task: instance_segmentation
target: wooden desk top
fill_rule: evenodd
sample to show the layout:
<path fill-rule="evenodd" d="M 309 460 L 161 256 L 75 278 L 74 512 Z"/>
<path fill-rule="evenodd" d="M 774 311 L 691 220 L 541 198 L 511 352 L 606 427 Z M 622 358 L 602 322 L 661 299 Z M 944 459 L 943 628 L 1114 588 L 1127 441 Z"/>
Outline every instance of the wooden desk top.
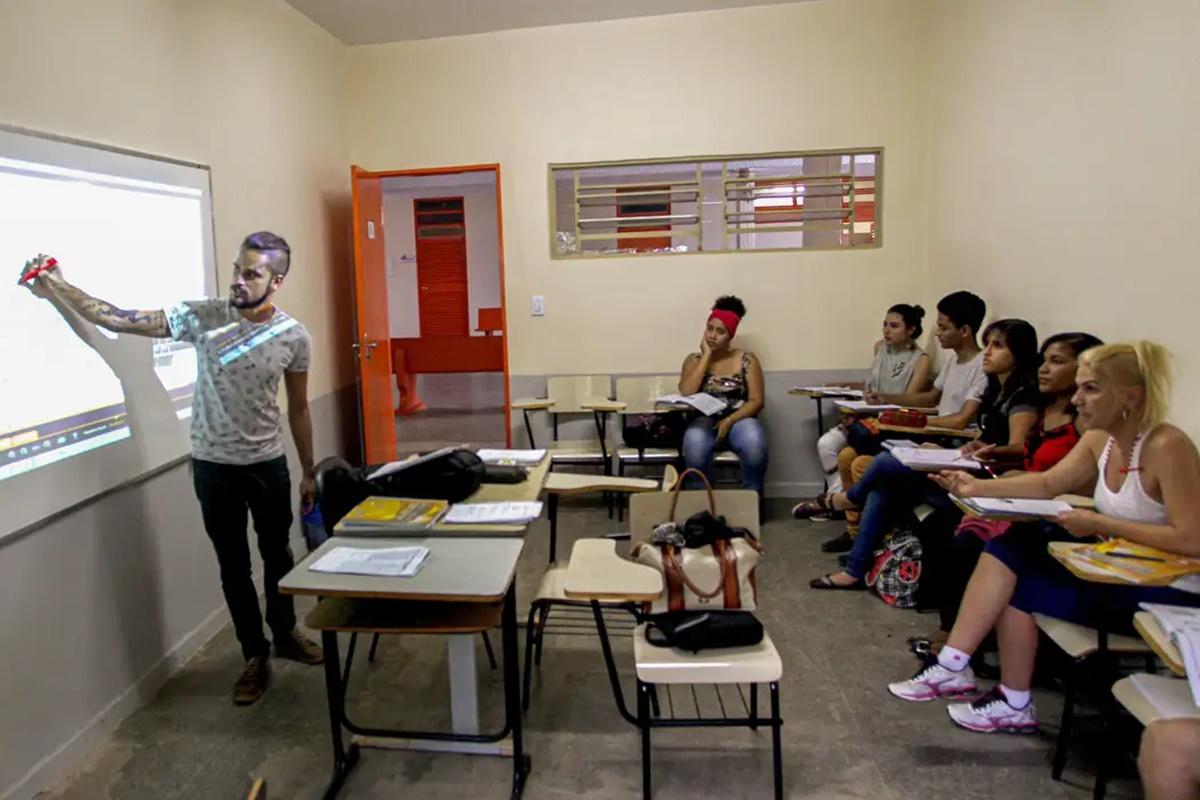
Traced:
<path fill-rule="evenodd" d="M 619 556 L 616 552 L 616 543 L 608 539 L 581 539 L 576 541 L 566 571 L 564 590 L 567 596 L 574 599 L 613 601 L 651 601 L 657 599 L 663 591 L 663 579 L 661 573 L 649 566 L 632 562 Z"/>
<path fill-rule="evenodd" d="M 607 400 L 597 400 L 593 401 L 588 401 L 580 403 L 580 407 L 587 410 L 606 412 L 619 412 L 624 411 L 627 407 L 627 403 L 619 401 Z"/>
<path fill-rule="evenodd" d="M 895 425 L 879 424 L 880 431 L 905 434 L 911 436 L 942 437 L 973 440 L 979 438 L 981 431 L 969 429 L 963 430 L 933 426 L 928 426 L 921 428 Z"/>
<path fill-rule="evenodd" d="M 602 491 L 629 493 L 635 493 L 659 491 L 661 486 L 659 481 L 648 479 L 601 475 L 552 472 L 547 477 L 543 490 L 548 494 L 566 495 Z"/>
<path fill-rule="evenodd" d="M 811 390 L 801 389 L 790 389 L 788 395 L 818 399 L 861 399 L 860 393 L 846 393 L 830 391 L 824 392 L 816 392 Z"/>
<path fill-rule="evenodd" d="M 524 543 L 520 538 L 358 538 L 332 537 L 300 562 L 280 581 L 279 588 L 284 594 L 419 601 L 446 601 L 484 603 L 500 603 L 512 580 Z M 420 545 L 430 549 L 429 558 L 416 576 L 409 578 L 379 577 L 315 572 L 308 568 L 313 562 L 335 547 L 382 548 Z"/>
<path fill-rule="evenodd" d="M 1151 647 L 1155 654 L 1178 676 L 1186 677 L 1186 670 L 1181 653 L 1167 635 L 1151 612 L 1145 611 L 1137 611 L 1134 616 L 1134 627 L 1142 637 Z"/>
<path fill-rule="evenodd" d="M 551 467 L 551 458 L 548 454 L 536 467 L 530 468 L 525 482 L 511 484 L 499 484 L 485 483 L 463 502 L 470 503 L 495 502 L 531 502 L 537 500 L 541 494 Z M 457 537 L 475 537 L 486 536 L 507 537 L 522 536 L 528 529 L 528 524 L 512 525 L 481 525 L 449 524 L 440 522 L 426 530 L 388 532 L 388 536 L 396 538 L 436 536 Z M 334 527 L 335 534 L 358 541 L 364 539 L 376 540 L 376 536 L 342 532 L 340 523 Z"/>
<path fill-rule="evenodd" d="M 1139 584 L 1124 580 L 1117 577 L 1086 571 L 1080 568 L 1075 564 L 1067 560 L 1066 556 L 1073 550 L 1087 545 L 1089 543 L 1077 542 L 1049 542 L 1048 547 L 1051 556 L 1064 565 L 1071 574 L 1080 579 L 1089 582 L 1124 586 L 1147 585 L 1168 585 L 1178 580 L 1178 576 L 1172 577 L 1164 583 L 1157 584 L 1153 583 Z"/>

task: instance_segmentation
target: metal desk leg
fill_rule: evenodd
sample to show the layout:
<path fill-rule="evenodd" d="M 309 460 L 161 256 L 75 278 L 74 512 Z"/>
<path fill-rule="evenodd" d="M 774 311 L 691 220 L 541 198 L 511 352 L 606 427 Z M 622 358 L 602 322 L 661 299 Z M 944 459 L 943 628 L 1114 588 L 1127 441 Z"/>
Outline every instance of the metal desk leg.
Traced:
<path fill-rule="evenodd" d="M 813 398 L 816 403 L 818 430 L 818 434 L 819 438 L 826 434 L 823 415 L 823 405 L 821 396 L 818 396 Z M 828 474 L 825 474 L 823 466 L 821 468 L 823 479 L 823 489 L 826 493 L 829 488 Z"/>
<path fill-rule="evenodd" d="M 333 773 L 324 796 L 325 800 L 333 800 L 340 791 L 351 768 L 357 763 L 359 756 L 359 747 L 354 743 L 347 749 L 344 744 L 342 726 L 344 718 L 344 686 L 340 672 L 341 667 L 338 646 L 337 633 L 332 631 L 322 631 L 322 642 L 325 655 L 324 664 L 334 760 Z"/>
<path fill-rule="evenodd" d="M 478 704 L 478 689 L 475 648 L 476 638 L 475 634 L 447 635 L 448 658 L 450 677 L 452 729 L 455 734 L 478 735 L 480 731 Z"/>
<path fill-rule="evenodd" d="M 518 660 L 518 647 L 515 584 L 515 577 L 508 589 L 502 614 L 502 628 L 506 717 L 511 729 L 513 768 L 512 800 L 521 798 L 526 781 L 531 769 L 531 758 L 523 751 L 523 742 L 520 675 Z"/>

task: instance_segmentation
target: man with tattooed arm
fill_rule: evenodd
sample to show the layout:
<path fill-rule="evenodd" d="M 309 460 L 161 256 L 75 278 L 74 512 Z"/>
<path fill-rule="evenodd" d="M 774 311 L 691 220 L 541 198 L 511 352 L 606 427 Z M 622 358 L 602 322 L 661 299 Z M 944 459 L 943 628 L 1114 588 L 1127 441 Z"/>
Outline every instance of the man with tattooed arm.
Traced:
<path fill-rule="evenodd" d="M 266 617 L 277 655 L 307 664 L 320 664 L 324 658 L 320 647 L 297 631 L 293 600 L 278 591 L 278 582 L 295 565 L 288 541 L 292 522 L 291 485 L 285 452 L 277 390 L 282 376 L 288 397 L 288 420 L 303 472 L 300 487 L 302 502 L 310 505 L 314 495 L 312 433 L 307 398 L 307 378 L 312 342 L 304 326 L 275 306 L 272 298 L 283 283 L 290 265 L 290 249 L 285 239 L 266 231 L 245 238 L 233 266 L 229 297 L 184 302 L 174 308 L 158 310 L 127 310 L 93 297 L 67 282 L 60 268 L 41 255 L 25 264 L 21 277 L 39 295 L 49 292 L 87 321 L 112 332 L 187 342 L 195 346 L 198 367 L 191 418 L 192 476 L 206 531 L 216 552 L 224 595 L 246 663 L 232 693 L 235 704 L 248 706 L 262 696 L 270 680 L 270 642 L 264 637 L 263 620 L 253 582 L 247 528 L 248 517 L 252 518 L 264 567 Z"/>

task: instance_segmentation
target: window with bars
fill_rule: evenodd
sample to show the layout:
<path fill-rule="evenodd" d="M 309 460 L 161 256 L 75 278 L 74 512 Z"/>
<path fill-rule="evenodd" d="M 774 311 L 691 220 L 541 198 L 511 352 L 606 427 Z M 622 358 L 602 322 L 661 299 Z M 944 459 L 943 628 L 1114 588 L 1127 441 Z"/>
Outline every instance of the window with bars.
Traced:
<path fill-rule="evenodd" d="M 594 257 L 640 254 L 875 247 L 882 241 L 878 202 L 882 149 L 849 150 L 724 158 L 551 165 L 552 255 L 559 258 Z"/>

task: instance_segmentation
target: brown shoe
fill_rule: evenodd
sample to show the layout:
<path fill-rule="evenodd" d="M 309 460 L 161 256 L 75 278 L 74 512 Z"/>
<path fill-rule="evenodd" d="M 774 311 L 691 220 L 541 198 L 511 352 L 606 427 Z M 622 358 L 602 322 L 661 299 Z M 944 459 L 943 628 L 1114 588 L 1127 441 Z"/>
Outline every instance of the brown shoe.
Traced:
<path fill-rule="evenodd" d="M 233 693 L 234 705 L 243 706 L 251 705 L 261 697 L 266 690 L 270 682 L 271 670 L 268 656 L 257 656 L 248 660 L 242 673 L 234 686 Z"/>
<path fill-rule="evenodd" d="M 285 635 L 275 637 L 275 646 L 276 654 L 280 657 L 310 665 L 318 665 L 324 662 L 323 651 L 321 647 L 296 630 L 294 630 Z"/>

